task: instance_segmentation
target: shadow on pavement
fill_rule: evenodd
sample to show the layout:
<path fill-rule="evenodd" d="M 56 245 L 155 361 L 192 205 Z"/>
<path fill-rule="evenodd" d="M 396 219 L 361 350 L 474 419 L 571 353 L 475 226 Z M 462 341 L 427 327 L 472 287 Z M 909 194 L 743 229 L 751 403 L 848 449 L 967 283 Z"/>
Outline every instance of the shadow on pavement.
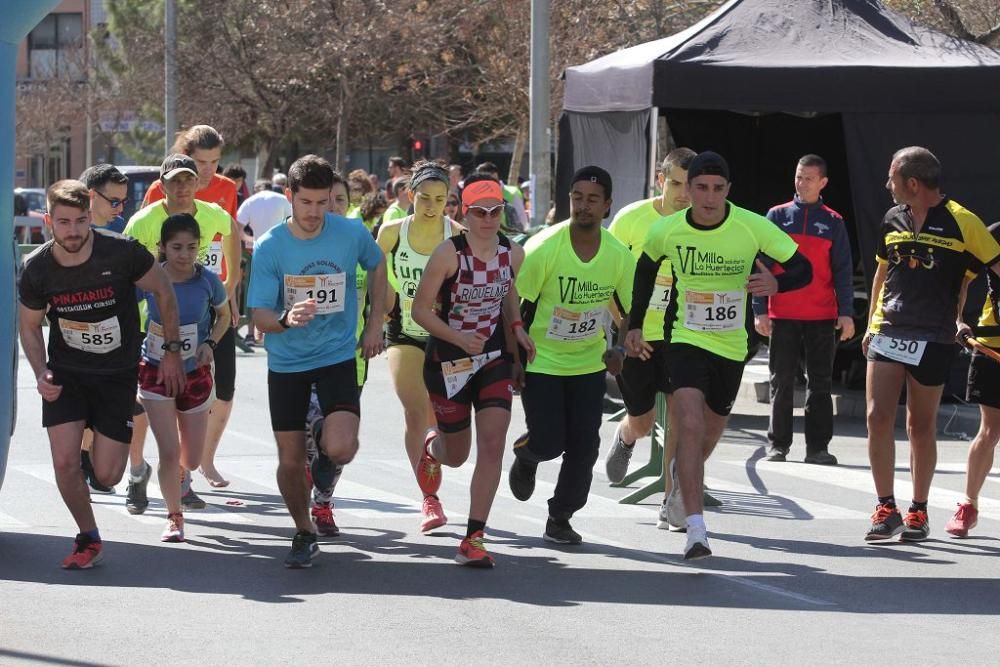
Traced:
<path fill-rule="evenodd" d="M 477 572 L 452 564 L 458 534 L 440 544 L 410 543 L 403 532 L 343 526 L 344 536 L 324 541 L 312 570 L 290 571 L 282 566 L 291 535 L 289 528 L 203 523 L 192 517 L 188 523 L 194 534 L 187 545 L 153 545 L 106 541 L 106 561 L 92 571 L 62 571 L 57 564 L 71 544 L 69 538 L 27 533 L 0 533 L 0 575 L 4 580 L 58 585 L 157 588 L 186 592 L 231 595 L 268 603 L 295 603 L 322 594 L 406 596 L 452 599 L 499 599 L 537 606 L 565 607 L 594 602 L 650 605 L 921 614 L 983 614 L 1000 612 L 1000 583 L 996 579 L 932 577 L 857 577 L 834 574 L 803 564 L 743 560 L 718 557 L 690 566 L 677 557 L 598 544 L 586 544 L 573 551 L 593 555 L 595 567 L 570 567 L 559 561 L 561 549 L 548 548 L 540 539 L 493 530 L 490 542 L 508 553 L 499 553 L 497 569 Z M 838 557 L 883 557 L 904 562 L 943 564 L 952 562 L 928 556 L 927 551 L 941 551 L 944 547 L 931 543 L 897 549 L 864 545 L 853 547 L 801 541 L 713 534 L 716 541 L 744 542 L 764 552 L 812 553 Z M 211 528 L 242 531 L 239 538 L 212 535 Z M 657 570 L 630 570 L 629 562 L 653 563 Z M 988 547 L 990 557 L 999 550 Z"/>

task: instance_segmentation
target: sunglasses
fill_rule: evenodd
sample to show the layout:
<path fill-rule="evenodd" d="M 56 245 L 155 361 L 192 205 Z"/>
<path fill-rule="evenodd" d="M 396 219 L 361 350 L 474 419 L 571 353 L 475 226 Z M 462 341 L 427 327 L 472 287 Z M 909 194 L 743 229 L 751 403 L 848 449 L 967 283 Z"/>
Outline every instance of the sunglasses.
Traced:
<path fill-rule="evenodd" d="M 111 198 L 99 191 L 95 190 L 96 193 L 109 203 L 112 208 L 117 208 L 123 206 L 128 201 L 128 197 L 120 199 L 116 198 Z"/>
<path fill-rule="evenodd" d="M 502 214 L 504 208 L 504 204 L 498 204 L 491 207 L 487 207 L 475 205 L 469 206 L 467 210 L 468 213 L 474 213 L 480 217 L 489 217 L 493 218 L 498 217 Z"/>

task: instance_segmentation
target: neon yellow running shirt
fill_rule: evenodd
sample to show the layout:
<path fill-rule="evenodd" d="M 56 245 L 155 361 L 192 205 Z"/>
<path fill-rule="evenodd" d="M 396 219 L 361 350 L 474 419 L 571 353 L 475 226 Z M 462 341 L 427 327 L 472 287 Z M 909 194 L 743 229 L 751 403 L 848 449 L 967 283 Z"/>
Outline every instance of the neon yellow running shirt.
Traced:
<path fill-rule="evenodd" d="M 657 211 L 654 204 L 659 198 L 653 198 L 635 202 L 624 207 L 616 214 L 609 228 L 612 235 L 628 247 L 637 261 L 641 257 L 647 233 L 654 223 L 664 216 Z M 673 279 L 672 269 L 669 261 L 664 259 L 657 274 L 656 282 L 642 330 L 644 339 L 651 342 L 663 340 L 665 315 L 669 301 Z"/>
<path fill-rule="evenodd" d="M 527 367 L 527 371 L 560 376 L 580 375 L 600 371 L 605 367 L 602 358 L 607 347 L 606 332 L 611 320 L 608 305 L 612 298 L 616 299 L 618 307 L 625 312 L 630 309 L 635 260 L 626 246 L 612 236 L 606 229 L 602 229 L 600 246 L 596 255 L 588 262 L 581 261 L 572 246 L 569 220 L 548 228 L 531 238 L 525 246 L 525 258 L 517 275 L 516 285 L 521 299 L 537 303 L 533 319 L 525 324 L 536 347 L 536 357 Z"/>
<path fill-rule="evenodd" d="M 644 254 L 654 261 L 666 260 L 671 263 L 674 276 L 674 296 L 667 310 L 668 341 L 693 345 L 728 359 L 743 362 L 747 353 L 746 311 L 750 297 L 745 287 L 759 251 L 780 263 L 789 260 L 797 250 L 797 244 L 785 233 L 764 217 L 727 202 L 727 216 L 718 226 L 701 229 L 688 219 L 691 208 L 662 218 L 651 227 L 644 245 Z"/>

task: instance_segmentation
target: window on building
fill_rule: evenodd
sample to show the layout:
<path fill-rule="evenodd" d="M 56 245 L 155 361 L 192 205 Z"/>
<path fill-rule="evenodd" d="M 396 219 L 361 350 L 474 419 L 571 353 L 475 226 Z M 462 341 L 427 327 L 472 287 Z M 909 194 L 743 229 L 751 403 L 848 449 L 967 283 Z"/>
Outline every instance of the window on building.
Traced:
<path fill-rule="evenodd" d="M 48 15 L 29 33 L 28 43 L 29 70 L 31 78 L 40 79 L 60 77 L 79 78 L 82 72 L 82 48 L 83 44 L 82 13 L 53 13 Z"/>

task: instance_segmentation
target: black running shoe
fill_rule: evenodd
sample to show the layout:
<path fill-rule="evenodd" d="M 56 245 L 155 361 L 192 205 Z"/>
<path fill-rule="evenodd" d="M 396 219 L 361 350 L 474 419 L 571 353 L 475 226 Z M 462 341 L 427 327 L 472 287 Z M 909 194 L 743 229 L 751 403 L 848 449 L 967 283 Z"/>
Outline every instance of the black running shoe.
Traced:
<path fill-rule="evenodd" d="M 882 541 L 890 539 L 895 536 L 900 534 L 904 529 L 902 518 L 897 507 L 881 504 L 876 506 L 875 511 L 872 516 L 872 523 L 868 532 L 865 537 L 865 541 Z"/>
<path fill-rule="evenodd" d="M 525 462 L 516 457 L 509 471 L 509 483 L 511 491 L 515 498 L 521 501 L 526 501 L 532 496 L 535 486 L 537 468 L 537 464 L 533 464 Z"/>
<path fill-rule="evenodd" d="M 927 512 L 923 510 L 911 510 L 904 516 L 903 523 L 904 527 L 900 536 L 901 541 L 917 542 L 926 540 L 929 536 L 929 521 Z"/>
<path fill-rule="evenodd" d="M 130 475 L 127 488 L 126 501 L 125 505 L 127 510 L 130 514 L 137 515 L 143 514 L 149 505 L 147 493 L 147 487 L 151 474 L 151 467 L 148 462 L 144 462 L 145 468 L 142 478 L 138 481 L 133 481 Z"/>
<path fill-rule="evenodd" d="M 766 459 L 769 461 L 776 462 L 785 462 L 788 453 L 787 449 L 775 446 L 771 446 L 768 450 Z"/>
<path fill-rule="evenodd" d="M 311 567 L 313 558 L 318 552 L 317 537 L 314 533 L 304 532 L 297 532 L 293 538 L 291 549 L 284 562 L 285 568 L 296 569 L 308 568 Z"/>
<path fill-rule="evenodd" d="M 85 450 L 81 450 L 81 467 L 88 485 L 93 492 L 101 494 L 115 494 L 115 488 L 104 485 L 98 481 L 90 459 L 89 452 Z"/>
<path fill-rule="evenodd" d="M 836 466 L 839 463 L 836 457 L 825 450 L 821 450 L 807 454 L 803 461 L 808 464 Z"/>
<path fill-rule="evenodd" d="M 547 521 L 543 540 L 557 544 L 572 545 L 577 545 L 582 543 L 582 538 L 580 534 L 573 530 L 568 520 L 557 520 L 550 517 Z"/>

